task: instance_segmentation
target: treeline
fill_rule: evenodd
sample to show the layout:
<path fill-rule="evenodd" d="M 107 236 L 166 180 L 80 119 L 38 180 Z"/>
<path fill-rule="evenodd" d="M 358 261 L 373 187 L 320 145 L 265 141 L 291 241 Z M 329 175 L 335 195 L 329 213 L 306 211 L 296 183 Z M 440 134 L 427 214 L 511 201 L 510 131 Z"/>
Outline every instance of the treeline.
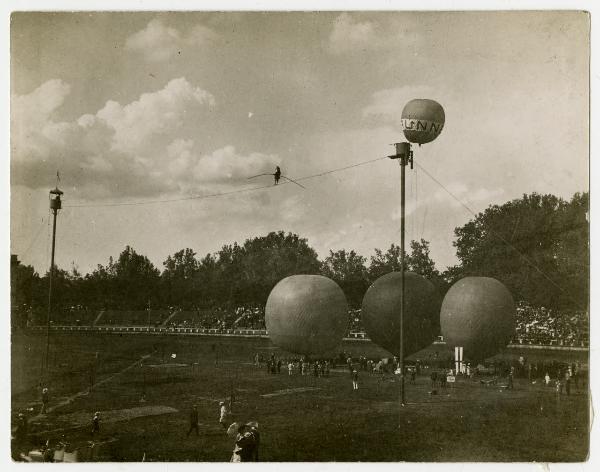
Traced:
<path fill-rule="evenodd" d="M 278 231 L 222 247 L 217 253 L 198 256 L 193 249 L 185 248 L 167 257 L 160 270 L 147 258 L 128 245 L 116 259 L 110 258 L 106 265 L 99 265 L 90 274 L 82 275 L 74 267 L 71 271 L 55 268 L 53 280 L 53 311 L 80 305 L 92 310 L 110 309 L 135 310 L 163 308 L 176 306 L 184 309 L 264 304 L 273 286 L 285 276 L 305 273 L 326 275 L 336 281 L 345 292 L 351 307 L 360 306 L 364 293 L 372 282 L 381 275 L 400 269 L 400 247 L 394 244 L 385 251 L 376 249 L 370 260 L 352 250 L 331 251 L 323 261 L 305 239 L 295 234 Z M 551 195 L 530 194 L 498 206 L 491 206 L 463 226 L 455 229 L 455 246 L 459 264 L 439 272 L 429 254 L 429 243 L 424 240 L 410 242 L 407 255 L 407 268 L 426 277 L 434 283 L 442 296 L 453 282 L 467 275 L 491 276 L 497 278 L 507 285 L 517 300 L 525 300 L 533 305 L 562 310 L 587 310 L 589 287 L 589 229 L 587 220 L 588 194 L 577 193 L 568 202 Z M 13 312 L 24 309 L 47 310 L 48 297 L 48 273 L 40 277 L 32 267 L 18 264 L 11 268 L 11 289 Z"/>

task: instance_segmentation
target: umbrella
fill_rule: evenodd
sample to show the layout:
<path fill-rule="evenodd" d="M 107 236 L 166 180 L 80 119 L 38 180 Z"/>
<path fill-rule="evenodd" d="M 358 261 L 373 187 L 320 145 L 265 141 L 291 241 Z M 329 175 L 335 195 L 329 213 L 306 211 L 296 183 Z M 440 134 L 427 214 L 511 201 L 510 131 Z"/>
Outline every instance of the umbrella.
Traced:
<path fill-rule="evenodd" d="M 237 433 L 239 429 L 242 425 L 244 423 L 238 422 L 234 422 L 228 427 L 227 431 L 227 435 L 230 437 L 236 437 Z"/>

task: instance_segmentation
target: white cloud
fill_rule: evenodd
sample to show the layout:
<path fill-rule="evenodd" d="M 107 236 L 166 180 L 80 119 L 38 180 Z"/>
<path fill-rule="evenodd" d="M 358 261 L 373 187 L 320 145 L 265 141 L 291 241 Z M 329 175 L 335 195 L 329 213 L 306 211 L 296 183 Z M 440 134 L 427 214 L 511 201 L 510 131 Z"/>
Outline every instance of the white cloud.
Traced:
<path fill-rule="evenodd" d="M 474 204 L 484 202 L 485 207 L 494 203 L 498 198 L 506 193 L 503 188 L 488 189 L 483 187 L 471 189 L 462 182 L 452 182 L 444 186 L 446 190 L 442 188 L 428 195 L 422 196 L 418 199 L 407 199 L 405 207 L 405 215 L 408 217 L 415 214 L 419 210 L 435 206 L 458 208 L 462 207 L 463 204 L 475 211 L 479 211 L 479 208 L 473 208 Z M 391 214 L 392 220 L 396 221 L 400 220 L 400 208 L 395 208 Z M 453 197 L 448 192 L 452 193 Z"/>
<path fill-rule="evenodd" d="M 409 46 L 413 45 L 417 39 L 417 35 L 412 30 L 411 24 L 405 19 L 398 19 L 386 21 L 358 20 L 357 15 L 344 12 L 335 18 L 329 40 L 329 49 L 333 54 L 354 53 L 358 50 L 381 50 L 397 48 L 398 44 Z"/>
<path fill-rule="evenodd" d="M 144 29 L 137 32 L 130 36 L 126 41 L 125 48 L 130 51 L 142 54 L 147 61 L 152 62 L 160 62 L 168 60 L 177 55 L 183 50 L 191 46 L 204 46 L 217 38 L 217 34 L 211 29 L 202 25 L 197 25 L 187 34 L 183 34 L 177 29 L 166 25 L 159 19 L 152 19 Z"/>
<path fill-rule="evenodd" d="M 330 47 L 333 53 L 341 53 L 354 50 L 355 48 L 367 47 L 374 42 L 376 38 L 375 29 L 375 24 L 370 21 L 360 22 L 356 20 L 348 13 L 342 13 L 335 19 L 330 37 Z"/>
<path fill-rule="evenodd" d="M 187 115 L 194 109 L 200 108 L 206 105 L 214 106 L 214 98 L 210 93 L 192 85 L 184 78 L 172 79 L 161 91 L 141 94 L 140 99 L 123 106 L 114 101 L 108 101 L 104 107 L 97 113 L 97 117 L 105 122 L 107 126 L 115 130 L 113 145 L 117 151 L 132 152 L 153 144 L 149 139 L 157 136 L 171 133 L 182 124 Z"/>
<path fill-rule="evenodd" d="M 211 154 L 199 158 L 193 170 L 195 180 L 201 182 L 221 182 L 246 180 L 250 176 L 262 173 L 273 172 L 276 165 L 280 163 L 280 159 L 273 155 L 267 155 L 259 153 L 252 153 L 245 156 L 237 154 L 234 147 L 230 145 L 215 151 Z"/>
<path fill-rule="evenodd" d="M 438 96 L 439 92 L 429 86 L 423 85 L 407 85 L 398 88 L 381 90 L 372 94 L 371 103 L 362 109 L 362 114 L 364 118 L 372 119 L 384 123 L 390 123 L 400 127 L 402 110 L 408 101 L 417 98 L 428 98 L 437 100 L 443 103 Z"/>
<path fill-rule="evenodd" d="M 53 79 L 46 82 L 29 94 L 18 96 L 13 96 L 11 102 L 11 131 L 12 135 L 11 146 L 20 152 L 15 152 L 13 158 L 18 159 L 34 153 L 44 153 L 44 142 L 59 131 L 56 126 L 51 120 L 55 113 L 63 104 L 65 99 L 70 94 L 70 86 L 59 79 Z"/>
<path fill-rule="evenodd" d="M 505 194 L 504 188 L 495 188 L 491 189 L 482 187 L 471 189 L 463 183 L 459 182 L 452 182 L 444 187 L 455 196 L 453 198 L 445 189 L 439 189 L 433 196 L 433 200 L 440 202 L 449 202 L 452 207 L 457 208 L 462 206 L 463 204 L 475 211 L 479 211 L 478 208 L 473 208 L 473 205 L 483 201 L 486 207 Z"/>
<path fill-rule="evenodd" d="M 30 94 L 13 97 L 12 148 L 13 152 L 12 183 L 36 188 L 47 184 L 59 168 L 64 181 L 78 181 L 77 190 L 91 198 L 145 196 L 182 192 L 205 193 L 247 183 L 248 175 L 271 171 L 280 161 L 277 156 L 258 153 L 239 154 L 231 144 L 210 152 L 202 152 L 197 149 L 196 139 L 202 139 L 202 124 L 211 119 L 210 110 L 214 105 L 214 99 L 210 93 L 192 85 L 183 77 L 171 81 L 160 90 L 142 94 L 138 99 L 124 105 L 110 99 L 97 113 L 87 113 L 70 122 L 54 122 L 54 113 L 68 96 L 69 86 L 61 81 L 53 81 L 44 84 Z"/>

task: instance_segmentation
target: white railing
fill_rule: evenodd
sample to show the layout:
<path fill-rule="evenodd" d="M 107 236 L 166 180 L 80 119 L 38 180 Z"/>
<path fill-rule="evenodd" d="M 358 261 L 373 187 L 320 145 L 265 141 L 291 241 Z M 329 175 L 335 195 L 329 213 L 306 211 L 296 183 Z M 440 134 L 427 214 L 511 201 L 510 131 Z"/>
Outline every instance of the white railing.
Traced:
<path fill-rule="evenodd" d="M 113 326 L 109 325 L 101 326 L 81 326 L 59 325 L 50 325 L 51 331 L 78 332 L 84 331 L 89 332 L 130 333 L 142 333 L 190 335 L 213 336 L 263 337 L 268 336 L 267 330 L 263 329 L 258 330 L 245 328 L 229 329 L 205 328 L 175 327 L 167 327 L 161 326 L 157 327 L 139 326 Z M 560 342 L 557 340 L 553 340 L 548 344 L 536 344 L 525 338 L 517 338 L 508 345 L 509 348 L 521 348 L 567 350 L 589 350 L 589 343 L 584 341 L 570 343 Z M 350 332 L 343 340 L 348 340 L 371 341 L 365 332 Z M 28 329 L 36 331 L 42 331 L 46 330 L 46 326 L 30 326 Z M 444 344 L 443 340 L 435 339 L 434 344 Z"/>

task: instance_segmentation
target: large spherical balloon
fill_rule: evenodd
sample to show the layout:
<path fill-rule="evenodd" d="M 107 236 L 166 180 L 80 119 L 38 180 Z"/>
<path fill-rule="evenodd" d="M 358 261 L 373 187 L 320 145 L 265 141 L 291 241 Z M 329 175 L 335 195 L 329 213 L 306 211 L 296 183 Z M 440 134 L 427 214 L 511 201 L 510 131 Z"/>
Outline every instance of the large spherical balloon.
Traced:
<path fill-rule="evenodd" d="M 362 308 L 362 320 L 366 331 L 372 341 L 395 355 L 400 355 L 400 327 L 401 289 L 401 272 L 392 272 L 377 279 L 368 289 L 363 299 Z M 403 321 L 403 352 L 405 356 L 412 354 L 430 345 L 434 340 L 437 333 L 437 320 L 439 312 L 439 298 L 433 284 L 423 277 L 415 273 L 405 271 L 405 305 Z"/>
<path fill-rule="evenodd" d="M 295 275 L 283 279 L 272 290 L 268 298 L 265 309 L 265 319 L 267 331 L 272 342 L 279 347 L 290 352 L 308 355 L 325 353 L 334 349 L 339 345 L 345 335 L 348 323 L 348 305 L 342 289 L 332 280 L 326 277 L 318 275 Z"/>
<path fill-rule="evenodd" d="M 508 344 L 515 331 L 515 307 L 513 299 L 509 291 L 502 283 L 495 279 L 487 277 L 466 277 L 455 283 L 448 291 L 442 303 L 440 314 L 441 331 L 446 343 L 452 347 L 460 346 L 464 347 L 464 357 L 476 360 L 481 360 L 496 354 Z"/>
<path fill-rule="evenodd" d="M 440 104 L 435 101 L 427 99 L 414 99 L 407 103 L 402 111 L 401 120 L 403 132 L 407 140 L 413 143 L 423 144 L 433 141 L 442 131 L 445 121 L 445 115 L 444 110 Z"/>

